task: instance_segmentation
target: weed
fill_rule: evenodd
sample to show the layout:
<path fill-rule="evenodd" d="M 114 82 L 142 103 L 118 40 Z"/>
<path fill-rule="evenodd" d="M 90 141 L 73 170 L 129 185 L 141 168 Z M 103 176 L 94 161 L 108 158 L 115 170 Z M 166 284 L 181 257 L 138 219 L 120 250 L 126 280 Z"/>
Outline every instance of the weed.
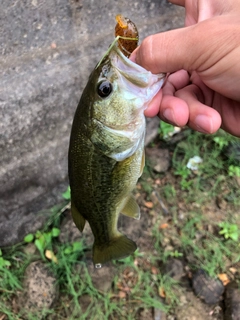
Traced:
<path fill-rule="evenodd" d="M 225 134 L 224 136 L 215 136 L 213 137 L 213 141 L 219 146 L 220 150 L 223 150 L 224 147 L 228 146 L 229 142 L 228 138 L 227 140 Z"/>
<path fill-rule="evenodd" d="M 9 267 L 11 266 L 11 262 L 10 261 L 5 259 L 2 255 L 2 251 L 0 248 L 0 269 L 3 268 Z"/>
<path fill-rule="evenodd" d="M 177 291 L 179 291 L 180 287 L 179 286 L 179 282 L 170 277 L 168 274 L 164 274 L 164 275 L 159 274 L 158 278 L 159 282 L 158 287 L 159 295 L 164 297 L 167 301 L 169 305 L 173 306 L 177 304 L 178 304 L 179 301 Z"/>
<path fill-rule="evenodd" d="M 48 232 L 42 232 L 38 230 L 35 234 L 36 235 L 30 234 L 29 234 L 26 236 L 25 236 L 24 240 L 26 243 L 33 242 L 39 251 L 43 259 L 44 259 L 44 251 L 47 249 L 52 247 L 52 244 L 53 238 L 59 237 L 60 231 L 58 228 L 53 228 Z"/>
<path fill-rule="evenodd" d="M 174 130 L 174 126 L 163 121 L 160 122 L 159 133 L 161 138 L 166 139 L 168 138 L 173 134 Z"/>
<path fill-rule="evenodd" d="M 222 222 L 217 225 L 222 229 L 219 232 L 219 234 L 224 236 L 225 239 L 229 239 L 229 238 L 237 242 L 239 237 L 239 230 L 237 225 L 235 224 L 230 223 L 226 221 Z"/>
<path fill-rule="evenodd" d="M 67 189 L 63 194 L 62 192 L 62 196 L 64 199 L 69 201 L 71 197 L 71 192 L 70 187 L 69 185 Z"/>
<path fill-rule="evenodd" d="M 64 250 L 64 252 L 67 256 L 68 255 L 81 252 L 83 251 L 85 247 L 82 241 L 78 241 L 80 242 L 73 242 L 72 244 L 68 245 L 67 246 Z"/>
<path fill-rule="evenodd" d="M 184 253 L 184 255 L 188 256 L 189 261 L 192 267 L 199 267 L 199 266 L 213 276 L 223 271 L 224 261 L 232 257 L 233 260 L 232 250 L 238 251 L 236 242 L 234 246 L 234 242 L 223 243 L 219 237 L 205 230 L 205 224 L 208 223 L 197 216 L 189 220 L 182 229 L 181 236 L 181 247 Z M 230 228 L 227 228 L 228 233 Z"/>
<path fill-rule="evenodd" d="M 164 260 L 167 260 L 168 257 L 179 258 L 179 257 L 183 257 L 183 253 L 182 253 L 177 250 L 173 250 L 175 251 L 166 251 L 164 252 L 165 258 Z"/>
<path fill-rule="evenodd" d="M 238 166 L 230 165 L 228 169 L 228 174 L 229 176 L 233 176 L 240 177 L 240 167 Z"/>

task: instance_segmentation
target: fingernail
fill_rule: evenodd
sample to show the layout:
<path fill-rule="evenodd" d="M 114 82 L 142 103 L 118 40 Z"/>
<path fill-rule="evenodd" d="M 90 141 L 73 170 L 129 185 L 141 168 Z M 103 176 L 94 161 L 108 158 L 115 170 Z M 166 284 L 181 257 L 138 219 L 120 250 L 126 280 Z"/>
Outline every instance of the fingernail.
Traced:
<path fill-rule="evenodd" d="M 174 124 L 175 124 L 176 120 L 175 122 L 175 119 L 172 109 L 168 108 L 164 110 L 163 115 L 166 120 Z"/>
<path fill-rule="evenodd" d="M 213 127 L 212 118 L 209 117 L 204 115 L 198 115 L 195 119 L 195 121 L 194 122 L 197 128 L 197 130 L 203 133 L 212 133 L 213 131 Z"/>

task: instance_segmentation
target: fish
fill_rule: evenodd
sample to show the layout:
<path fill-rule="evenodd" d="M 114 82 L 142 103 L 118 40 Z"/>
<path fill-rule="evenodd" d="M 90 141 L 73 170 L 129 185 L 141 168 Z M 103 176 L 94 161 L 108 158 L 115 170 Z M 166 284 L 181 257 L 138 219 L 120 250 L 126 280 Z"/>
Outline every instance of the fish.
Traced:
<path fill-rule="evenodd" d="M 101 268 L 103 264 L 115 259 L 121 259 L 130 255 L 137 249 L 136 243 L 120 232 L 117 227 L 118 220 L 120 213 L 135 219 L 140 219 L 140 209 L 132 193 L 143 170 L 145 164 L 144 141 L 146 126 L 144 111 L 152 99 L 160 89 L 164 82 L 165 74 L 153 74 L 127 58 L 119 48 L 117 40 L 110 47 L 110 48 L 91 73 L 81 97 L 73 119 L 69 146 L 68 161 L 69 180 L 71 192 L 71 212 L 73 220 L 79 230 L 83 232 L 87 220 L 94 236 L 92 255 L 95 268 Z"/>

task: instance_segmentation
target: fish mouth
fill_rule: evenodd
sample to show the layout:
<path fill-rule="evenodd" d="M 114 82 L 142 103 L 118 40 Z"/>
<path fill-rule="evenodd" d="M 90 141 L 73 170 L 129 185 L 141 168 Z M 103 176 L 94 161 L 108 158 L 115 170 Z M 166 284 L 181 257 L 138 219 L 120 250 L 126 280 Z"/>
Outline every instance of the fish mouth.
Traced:
<path fill-rule="evenodd" d="M 123 95 L 125 99 L 130 100 L 134 99 L 135 101 L 136 109 L 140 109 L 144 110 L 147 108 L 148 104 L 161 88 L 165 80 L 166 73 L 154 74 L 132 61 L 123 54 L 120 50 L 116 44 L 110 53 L 110 59 L 112 67 L 117 74 L 118 83 L 122 90 L 121 94 Z"/>
<path fill-rule="evenodd" d="M 92 143 L 98 146 L 99 149 L 102 150 L 105 155 L 117 161 L 122 161 L 131 156 L 137 151 L 139 147 L 143 145 L 145 134 L 145 126 L 140 126 L 133 130 L 119 130 L 115 128 L 111 128 L 107 126 L 100 121 L 95 119 L 92 119 L 94 133 L 91 138 Z M 113 140 L 117 142 L 115 146 L 112 143 Z"/>
<path fill-rule="evenodd" d="M 111 59 L 112 66 L 124 77 L 128 80 L 133 83 L 139 87 L 144 88 L 153 86 L 157 81 L 158 84 L 158 89 L 164 82 L 164 78 L 165 80 L 166 75 L 165 73 L 153 74 L 152 73 L 141 66 L 132 61 L 124 55 L 116 44 L 113 48 L 110 55 Z"/>
<path fill-rule="evenodd" d="M 133 138 L 134 140 L 139 138 L 139 132 L 145 131 L 144 127 L 145 123 L 145 119 L 143 116 L 143 120 L 144 122 L 142 124 L 143 129 L 140 130 L 140 122 L 133 121 L 128 123 L 128 124 L 119 125 L 111 124 L 106 124 L 96 119 L 93 119 L 93 123 L 100 126 L 107 131 L 115 134 L 118 135 L 127 137 L 132 140 Z M 142 135 L 141 133 L 140 136 Z"/>

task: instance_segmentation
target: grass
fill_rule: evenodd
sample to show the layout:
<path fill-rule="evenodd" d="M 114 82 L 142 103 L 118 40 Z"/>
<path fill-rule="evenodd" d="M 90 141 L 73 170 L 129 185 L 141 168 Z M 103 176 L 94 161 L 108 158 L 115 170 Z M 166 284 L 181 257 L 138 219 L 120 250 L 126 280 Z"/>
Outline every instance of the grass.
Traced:
<path fill-rule="evenodd" d="M 42 260 L 56 277 L 60 291 L 58 302 L 49 310 L 39 311 L 35 314 L 28 313 L 28 320 L 40 319 L 39 313 L 47 320 L 64 319 L 84 319 L 140 319 L 140 313 L 144 310 L 160 309 L 167 313 L 174 313 L 174 308 L 179 304 L 179 296 L 184 289 L 183 285 L 172 278 L 164 271 L 164 266 L 172 259 L 180 259 L 188 270 L 203 269 L 214 278 L 220 273 L 227 273 L 229 268 L 240 261 L 240 248 L 239 244 L 240 228 L 238 210 L 240 198 L 238 180 L 240 170 L 239 161 L 239 141 L 223 132 L 210 136 L 205 136 L 187 129 L 182 140 L 173 144 L 169 137 L 170 127 L 165 127 L 161 135 L 165 140 L 156 140 L 154 147 L 167 147 L 172 155 L 171 168 L 165 173 L 157 173 L 147 165 L 138 186 L 139 202 L 144 208 L 144 201 L 153 202 L 153 207 L 145 208 L 145 213 L 151 221 L 148 231 L 151 235 L 153 249 L 148 251 L 139 248 L 134 255 L 120 261 L 115 261 L 107 271 L 115 270 L 110 287 L 105 291 L 92 280 L 95 274 L 89 266 L 89 248 L 84 241 L 62 244 L 58 239 L 61 228 L 61 217 L 68 204 L 70 193 L 69 188 L 63 195 L 66 202 L 64 206 L 54 208 L 52 218 L 43 229 L 26 237 L 24 242 L 17 246 L 0 251 L 0 319 L 18 320 L 23 319 L 16 308 L 14 302 L 17 295 L 22 294 L 22 284 L 26 268 L 32 261 Z M 202 160 L 196 171 L 187 168 L 188 160 L 198 155 Z M 153 201 L 153 192 L 160 195 L 167 207 L 165 214 L 159 204 Z M 31 244 L 38 250 L 33 254 L 27 253 L 25 248 Z M 51 253 L 46 258 L 46 250 Z"/>

